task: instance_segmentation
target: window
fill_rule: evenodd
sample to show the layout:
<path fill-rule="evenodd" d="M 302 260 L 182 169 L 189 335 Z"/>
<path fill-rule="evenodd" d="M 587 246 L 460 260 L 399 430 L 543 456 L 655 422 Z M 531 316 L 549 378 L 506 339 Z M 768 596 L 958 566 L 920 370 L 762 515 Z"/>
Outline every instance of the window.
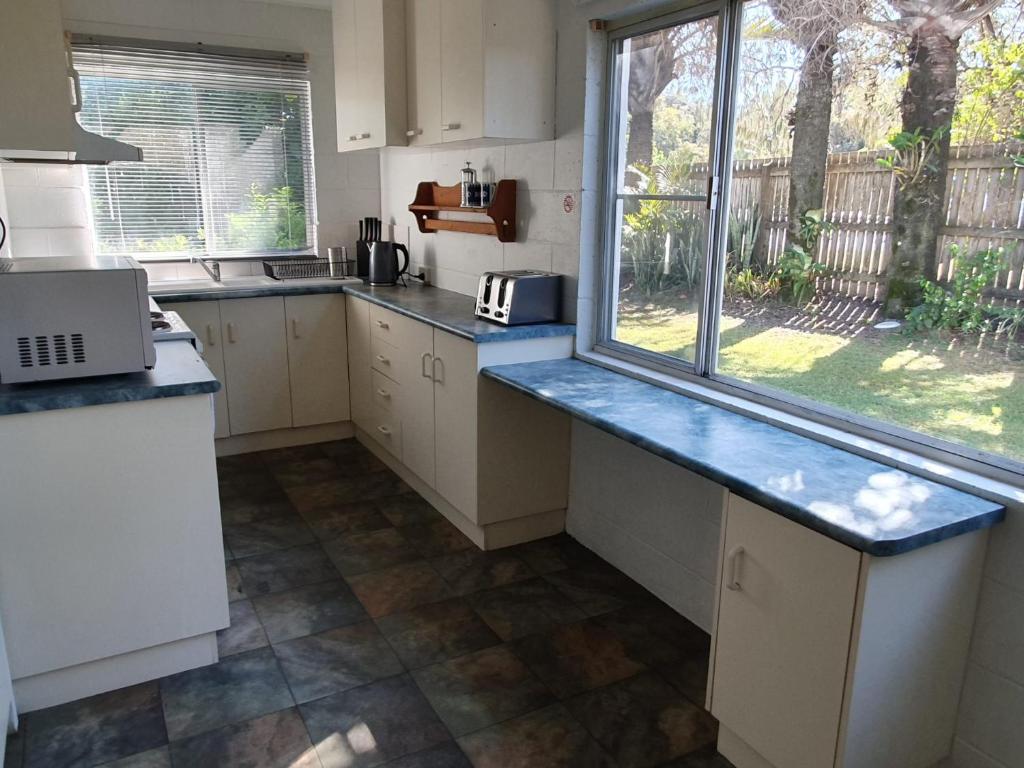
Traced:
<path fill-rule="evenodd" d="M 90 131 L 143 148 L 144 162 L 89 167 L 88 176 L 98 252 L 161 258 L 202 254 L 218 257 L 259 253 L 307 251 L 315 249 L 314 200 L 309 84 L 306 64 L 299 56 L 243 55 L 160 49 L 88 39 L 73 43 L 74 63 L 81 76 L 83 107 L 79 120 Z"/>
<path fill-rule="evenodd" d="M 819 418 L 997 466 L 1024 472 L 1024 111 L 1024 11 L 1021 0 L 1007 0 L 981 16 L 973 3 L 949 4 L 823 0 L 720 0 L 611 33 L 605 288 L 598 338 L 598 349 L 627 360 L 708 380 L 715 386 Z"/>

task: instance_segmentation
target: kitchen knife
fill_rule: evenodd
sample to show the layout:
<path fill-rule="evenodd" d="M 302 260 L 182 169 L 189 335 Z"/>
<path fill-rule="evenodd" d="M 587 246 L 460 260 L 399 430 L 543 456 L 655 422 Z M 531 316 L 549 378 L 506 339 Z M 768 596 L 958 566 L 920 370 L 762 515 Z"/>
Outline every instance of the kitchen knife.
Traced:
<path fill-rule="evenodd" d="M 364 227 L 365 219 L 359 221 L 359 241 L 364 241 Z"/>

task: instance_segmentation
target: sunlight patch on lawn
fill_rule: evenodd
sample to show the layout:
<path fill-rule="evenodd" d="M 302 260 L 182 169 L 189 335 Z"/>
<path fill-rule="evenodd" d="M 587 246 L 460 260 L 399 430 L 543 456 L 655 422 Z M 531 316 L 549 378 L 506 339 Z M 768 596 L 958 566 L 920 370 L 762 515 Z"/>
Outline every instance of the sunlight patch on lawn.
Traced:
<path fill-rule="evenodd" d="M 923 354 L 919 350 L 904 349 L 884 360 L 881 365 L 881 371 L 886 372 L 895 371 L 901 369 L 911 371 L 940 370 L 945 367 L 944 362 L 935 355 Z"/>
<path fill-rule="evenodd" d="M 782 328 L 773 328 L 744 339 L 720 351 L 720 367 L 723 372 L 749 377 L 784 375 L 809 372 L 819 360 L 829 357 L 848 345 L 849 341 L 838 336 L 809 333 Z"/>

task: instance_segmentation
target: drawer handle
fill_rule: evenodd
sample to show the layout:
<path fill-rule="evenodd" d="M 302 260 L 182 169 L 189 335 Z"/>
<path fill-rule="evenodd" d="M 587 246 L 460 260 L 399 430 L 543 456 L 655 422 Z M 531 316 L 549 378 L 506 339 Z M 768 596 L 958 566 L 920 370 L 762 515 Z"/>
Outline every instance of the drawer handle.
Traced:
<path fill-rule="evenodd" d="M 427 370 L 427 362 L 433 357 L 431 353 L 425 352 L 421 357 L 421 375 L 425 378 L 429 379 L 433 376 Z"/>
<path fill-rule="evenodd" d="M 377 361 L 384 365 L 390 365 L 390 360 L 382 355 L 378 354 L 376 357 Z"/>
<path fill-rule="evenodd" d="M 235 327 L 234 323 L 230 322 L 227 325 L 227 329 L 228 341 L 233 344 L 236 343 L 235 331 Z"/>
<path fill-rule="evenodd" d="M 391 436 L 392 432 L 389 428 L 383 425 L 381 425 L 376 428 L 382 434 L 389 437 Z"/>
<path fill-rule="evenodd" d="M 215 346 L 213 324 L 206 324 L 206 333 L 207 345 L 211 347 Z"/>
<path fill-rule="evenodd" d="M 461 127 L 459 122 L 454 122 L 452 123 L 447 123 L 442 125 L 442 131 L 450 131 L 457 130 Z"/>
<path fill-rule="evenodd" d="M 377 394 L 381 397 L 386 399 L 390 399 L 391 398 L 391 394 L 386 391 L 382 389 L 377 389 Z"/>
<path fill-rule="evenodd" d="M 740 591 L 742 587 L 739 581 L 738 574 L 741 560 L 745 552 L 744 546 L 736 546 L 727 554 L 727 565 L 729 576 L 726 586 L 730 591 Z"/>
<path fill-rule="evenodd" d="M 370 138 L 370 133 L 362 133 L 358 134 L 354 134 L 349 137 L 349 141 L 357 141 L 366 139 Z"/>
<path fill-rule="evenodd" d="M 444 383 L 444 377 L 445 373 L 443 359 L 435 356 L 432 363 L 432 375 L 431 377 L 434 382 L 442 384 Z M 438 364 L 440 364 L 440 377 L 438 374 Z"/>
<path fill-rule="evenodd" d="M 299 326 L 299 322 L 297 318 L 293 318 L 291 322 L 292 328 L 292 334 L 294 339 L 300 339 Z"/>
<path fill-rule="evenodd" d="M 411 138 L 422 134 L 424 130 L 417 128 L 415 129 L 411 129 L 406 131 L 406 136 Z"/>
<path fill-rule="evenodd" d="M 376 323 L 379 328 L 383 330 L 388 330 L 390 326 L 387 322 L 381 320 L 377 320 Z"/>

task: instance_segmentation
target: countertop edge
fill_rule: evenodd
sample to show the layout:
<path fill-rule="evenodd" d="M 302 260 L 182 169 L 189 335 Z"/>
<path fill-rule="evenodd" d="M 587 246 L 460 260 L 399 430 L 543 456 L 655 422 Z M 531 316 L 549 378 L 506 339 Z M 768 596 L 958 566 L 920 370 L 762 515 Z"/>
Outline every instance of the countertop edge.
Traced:
<path fill-rule="evenodd" d="M 553 397 L 546 397 L 534 389 L 507 378 L 485 366 L 481 371 L 481 375 L 601 429 L 653 454 L 720 484 L 736 494 L 840 543 L 871 556 L 886 557 L 907 553 L 916 549 L 964 534 L 994 526 L 1006 518 L 1006 506 L 991 501 L 992 509 L 978 514 L 905 537 L 869 539 L 827 521 L 800 506 L 774 496 L 740 478 L 693 459 L 660 443 L 648 439 L 638 432 L 628 429 Z"/>

